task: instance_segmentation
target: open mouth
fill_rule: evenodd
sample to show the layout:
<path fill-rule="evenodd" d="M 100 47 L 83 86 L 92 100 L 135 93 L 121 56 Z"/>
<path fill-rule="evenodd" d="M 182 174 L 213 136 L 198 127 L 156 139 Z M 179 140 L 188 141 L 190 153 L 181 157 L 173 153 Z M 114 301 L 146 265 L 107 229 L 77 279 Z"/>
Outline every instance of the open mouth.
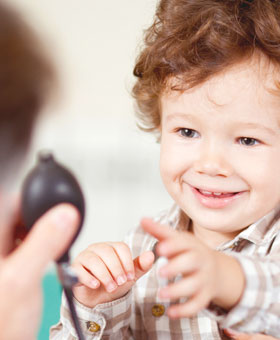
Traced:
<path fill-rule="evenodd" d="M 241 197 L 243 197 L 244 192 L 246 191 L 235 191 L 237 192 L 229 191 L 210 191 L 191 186 L 191 189 L 197 199 L 200 203 L 202 205 L 208 208 L 215 209 L 225 208 L 226 207 L 230 205 L 234 202 Z"/>
<path fill-rule="evenodd" d="M 212 192 L 196 188 L 195 188 L 198 192 L 204 196 L 208 197 L 219 198 L 217 199 L 222 198 L 233 197 L 235 195 L 239 193 L 240 192 Z"/>

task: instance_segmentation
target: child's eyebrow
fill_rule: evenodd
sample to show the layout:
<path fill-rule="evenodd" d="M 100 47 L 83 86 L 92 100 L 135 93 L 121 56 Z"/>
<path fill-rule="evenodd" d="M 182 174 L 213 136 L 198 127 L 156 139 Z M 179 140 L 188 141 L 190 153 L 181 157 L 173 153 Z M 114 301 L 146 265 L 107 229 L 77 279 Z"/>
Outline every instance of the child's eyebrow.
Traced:
<path fill-rule="evenodd" d="M 176 119 L 182 119 L 188 121 L 197 121 L 197 118 L 193 115 L 186 113 L 182 113 L 178 112 L 180 113 L 172 113 L 167 115 L 166 120 L 168 122 L 169 122 Z"/>
<path fill-rule="evenodd" d="M 271 128 L 264 125 L 250 122 L 247 123 L 243 122 L 236 122 L 236 126 L 240 128 L 246 128 L 258 130 L 264 130 L 269 133 L 275 135 L 277 134 L 275 130 Z"/>

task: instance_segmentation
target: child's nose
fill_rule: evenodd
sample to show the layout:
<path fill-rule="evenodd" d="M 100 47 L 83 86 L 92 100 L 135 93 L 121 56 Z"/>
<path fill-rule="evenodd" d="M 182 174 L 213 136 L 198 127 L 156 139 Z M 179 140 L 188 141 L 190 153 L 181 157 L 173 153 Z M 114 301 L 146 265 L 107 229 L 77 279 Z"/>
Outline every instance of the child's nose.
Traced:
<path fill-rule="evenodd" d="M 199 157 L 195 160 L 194 165 L 194 170 L 199 173 L 211 176 L 216 176 L 229 177 L 232 173 L 232 167 L 229 162 L 228 155 L 226 155 L 226 151 L 219 147 L 215 148 L 216 147 L 205 147 L 199 155 Z"/>

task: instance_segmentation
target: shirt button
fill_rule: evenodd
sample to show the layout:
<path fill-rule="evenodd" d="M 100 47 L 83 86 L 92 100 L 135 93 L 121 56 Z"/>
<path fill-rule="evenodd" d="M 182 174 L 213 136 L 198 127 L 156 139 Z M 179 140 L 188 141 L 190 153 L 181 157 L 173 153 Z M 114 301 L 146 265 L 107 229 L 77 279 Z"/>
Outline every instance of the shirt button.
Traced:
<path fill-rule="evenodd" d="M 230 249 L 237 247 L 239 245 L 239 241 L 236 241 L 228 248 L 232 248 Z"/>
<path fill-rule="evenodd" d="M 87 326 L 88 330 L 89 331 L 93 333 L 95 333 L 99 331 L 100 329 L 100 325 L 94 322 L 87 322 Z"/>
<path fill-rule="evenodd" d="M 152 315 L 156 317 L 159 317 L 163 315 L 165 311 L 165 307 L 163 305 L 159 304 L 155 304 L 152 308 Z"/>

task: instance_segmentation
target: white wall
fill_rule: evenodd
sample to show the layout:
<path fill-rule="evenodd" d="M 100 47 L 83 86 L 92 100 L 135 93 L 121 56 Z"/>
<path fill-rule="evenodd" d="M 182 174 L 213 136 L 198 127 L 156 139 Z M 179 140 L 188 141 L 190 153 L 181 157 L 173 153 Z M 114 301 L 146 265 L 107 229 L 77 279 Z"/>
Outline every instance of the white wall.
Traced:
<path fill-rule="evenodd" d="M 147 136 L 136 128 L 133 110 L 133 104 L 129 92 L 133 83 L 132 71 L 138 45 L 141 40 L 143 29 L 151 23 L 156 4 L 156 0 L 105 0 L 101 1 L 87 0 L 8 0 L 19 7 L 35 28 L 48 43 L 49 49 L 56 61 L 60 74 L 63 93 L 59 103 L 39 122 L 29 160 L 26 168 L 30 168 L 34 161 L 36 151 L 43 148 L 52 149 L 58 159 L 72 169 L 80 181 L 85 193 L 87 204 L 87 217 L 82 234 L 76 242 L 72 252 L 73 257 L 91 242 L 121 240 L 126 232 L 137 224 L 141 216 L 151 216 L 170 205 L 171 201 L 161 183 L 158 167 L 159 147 L 152 136 Z"/>

